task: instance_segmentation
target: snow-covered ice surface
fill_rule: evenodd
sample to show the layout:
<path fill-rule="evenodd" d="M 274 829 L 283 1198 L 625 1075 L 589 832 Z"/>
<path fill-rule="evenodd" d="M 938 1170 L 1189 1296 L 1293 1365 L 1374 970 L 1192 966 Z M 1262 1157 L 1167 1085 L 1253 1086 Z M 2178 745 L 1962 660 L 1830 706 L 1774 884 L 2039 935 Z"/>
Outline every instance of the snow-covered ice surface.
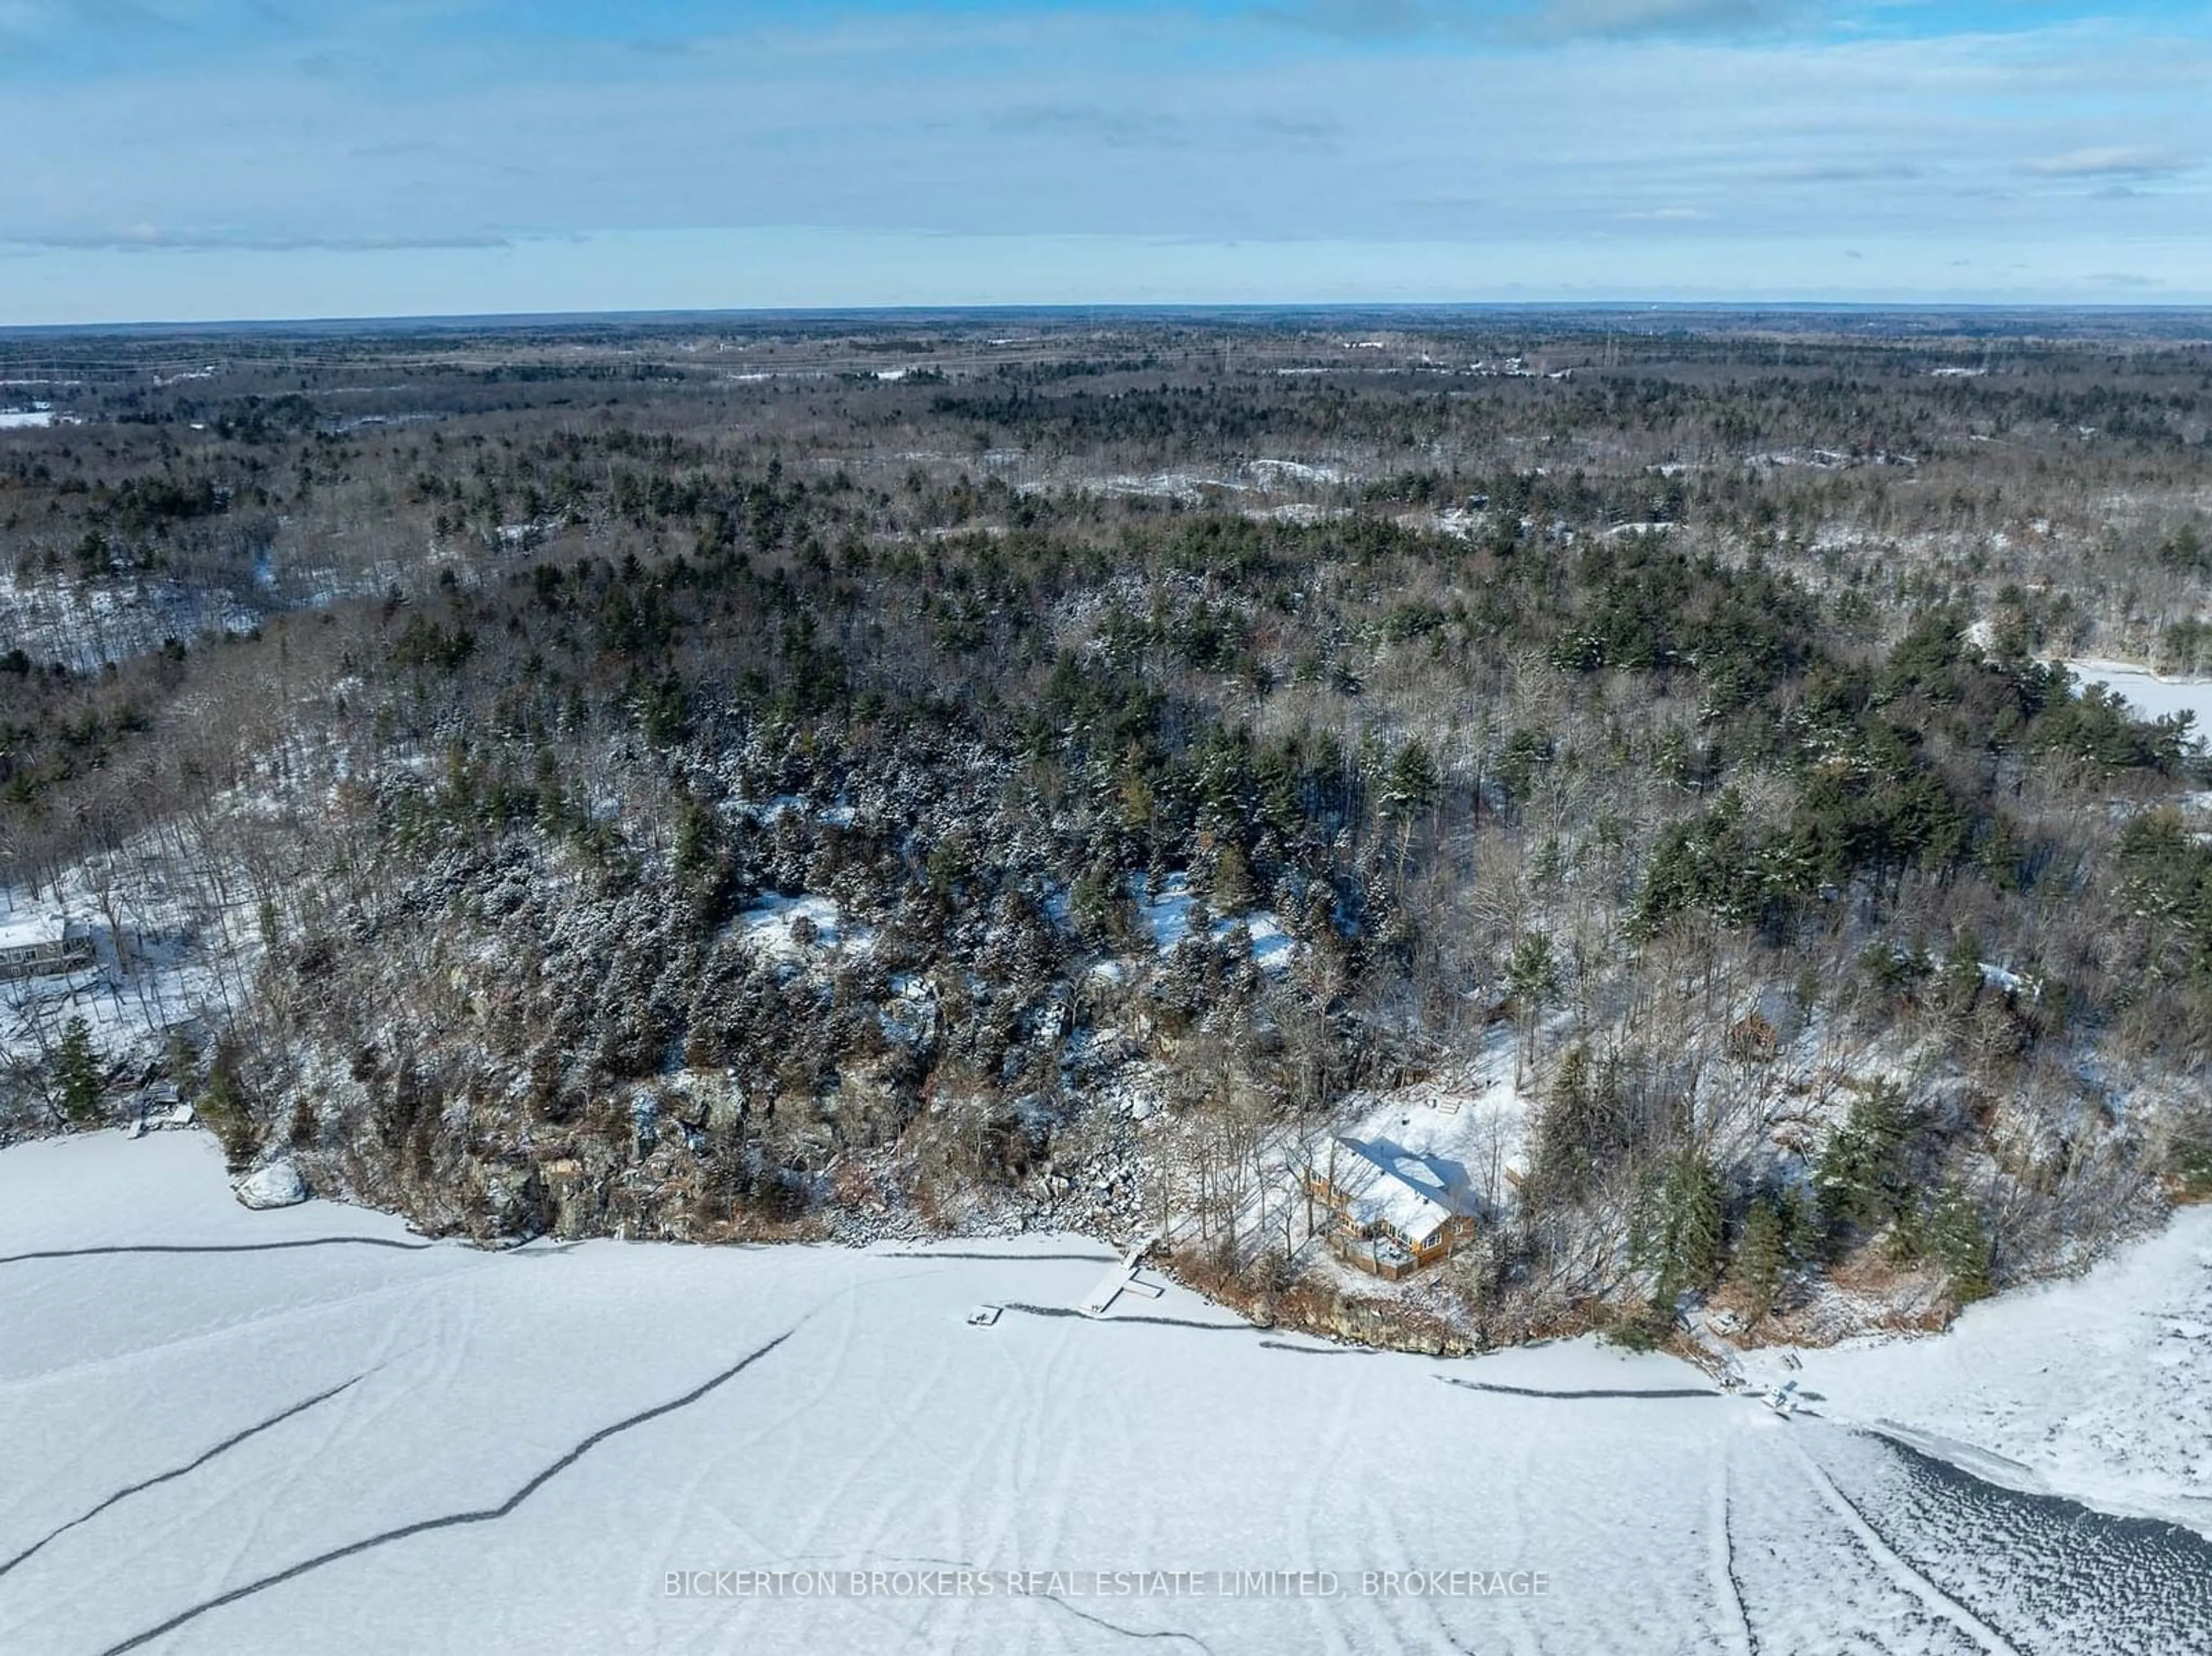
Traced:
<path fill-rule="evenodd" d="M 2165 1231 L 2104 1261 L 2079 1278 L 2025 1289 L 1968 1307 L 1946 1337 L 1933 1340 L 1870 1339 L 1796 1354 L 1802 1385 L 1822 1395 L 1828 1416 L 1878 1427 L 2021 1489 L 2057 1491 L 2112 1511 L 2174 1520 L 2212 1536 L 2212 1208 L 2183 1209 Z M 1780 1353 L 1748 1353 L 1745 1370 L 1769 1380 L 1783 1376 Z"/>
<path fill-rule="evenodd" d="M 317 1203 L 254 1214 L 230 1201 L 213 1147 L 194 1134 L 101 1135 L 0 1150 L 0 1650 L 58 1656 L 112 1653 L 777 1652 L 2201 1652 L 2212 1625 L 2212 1546 L 2190 1532 L 2002 1490 L 1823 1418 L 1780 1419 L 1674 1362 L 1571 1344 L 1456 1362 L 1356 1351 L 1249 1327 L 1182 1289 L 1120 1301 L 1098 1319 L 1074 1309 L 1114 1255 L 1074 1237 L 921 1248 L 689 1248 L 605 1241 L 490 1253 L 412 1239 L 392 1219 Z M 670 1571 L 837 1571 L 830 1597 L 669 1596 Z M 1364 1593 L 1364 1571 L 1542 1571 L 1544 1592 L 1455 1592 Z M 853 1595 L 854 1570 L 994 1573 L 989 1597 Z M 1333 1571 L 1337 1595 L 1226 1597 L 1215 1571 Z M 1070 1573 L 1009 1592 L 1006 1571 Z M 1200 1572 L 1097 1583 L 1096 1571 Z M 1098 1587 L 1181 1586 L 1152 1597 Z"/>
<path fill-rule="evenodd" d="M 2170 678 L 2157 676 L 2143 666 L 2097 659 L 2074 659 L 2064 664 L 2081 682 L 2103 683 L 2123 698 L 2139 719 L 2154 719 L 2187 711 L 2196 717 L 2191 733 L 2198 738 L 2212 738 L 2212 679 Z"/>

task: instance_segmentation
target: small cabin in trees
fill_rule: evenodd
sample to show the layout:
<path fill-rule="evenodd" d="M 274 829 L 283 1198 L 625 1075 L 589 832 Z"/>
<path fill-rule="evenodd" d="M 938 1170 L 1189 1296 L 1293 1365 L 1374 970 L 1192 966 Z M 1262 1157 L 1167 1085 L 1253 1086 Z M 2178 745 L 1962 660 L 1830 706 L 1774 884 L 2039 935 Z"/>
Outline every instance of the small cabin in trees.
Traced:
<path fill-rule="evenodd" d="M 1729 1026 L 1726 1037 L 1727 1055 L 1739 1062 L 1763 1064 L 1773 1062 L 1778 1055 L 1781 1043 L 1777 1025 L 1760 1010 L 1754 1010 Z"/>
<path fill-rule="evenodd" d="M 11 981 L 70 972 L 91 964 L 94 958 L 89 938 L 59 913 L 36 913 L 0 918 L 0 981 Z"/>
<path fill-rule="evenodd" d="M 1389 1280 L 1396 1280 L 1443 1259 L 1474 1237 L 1476 1230 L 1476 1207 L 1450 1164 L 1402 1149 L 1388 1142 L 1337 1137 L 1308 1174 L 1308 1191 L 1329 1210 L 1328 1240 L 1333 1251 L 1350 1265 Z"/>

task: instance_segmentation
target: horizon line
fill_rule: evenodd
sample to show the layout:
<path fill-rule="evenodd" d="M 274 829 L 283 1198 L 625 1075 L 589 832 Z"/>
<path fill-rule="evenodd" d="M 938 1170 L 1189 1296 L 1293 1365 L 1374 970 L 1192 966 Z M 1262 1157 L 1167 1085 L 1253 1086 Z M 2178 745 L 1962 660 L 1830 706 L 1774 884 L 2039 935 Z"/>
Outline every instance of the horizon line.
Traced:
<path fill-rule="evenodd" d="M 1225 319 L 1253 316 L 1672 313 L 1747 316 L 1763 314 L 2021 317 L 2142 316 L 2175 318 L 2200 315 L 2212 321 L 2212 301 L 1669 299 L 1488 300 L 1210 300 L 668 307 L 637 309 L 460 312 L 349 316 L 313 315 L 204 319 L 126 319 L 46 323 L 0 323 L 0 337 L 63 335 L 224 333 L 300 330 L 378 331 L 413 327 L 439 329 L 666 324 L 722 320 L 950 318 L 1024 316 L 1054 318 L 1205 315 Z"/>

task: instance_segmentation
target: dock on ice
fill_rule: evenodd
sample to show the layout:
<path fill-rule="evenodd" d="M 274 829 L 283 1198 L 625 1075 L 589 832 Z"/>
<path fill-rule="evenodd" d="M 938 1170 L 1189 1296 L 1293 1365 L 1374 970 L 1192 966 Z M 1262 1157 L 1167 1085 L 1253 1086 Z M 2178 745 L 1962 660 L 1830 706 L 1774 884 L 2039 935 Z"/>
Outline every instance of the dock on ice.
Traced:
<path fill-rule="evenodd" d="M 1085 1316 L 1102 1317 L 1121 1295 L 1127 1294 L 1151 1300 L 1160 1299 L 1164 1290 L 1161 1285 L 1138 1280 L 1136 1273 L 1142 1259 L 1149 1253 L 1157 1239 L 1148 1237 L 1131 1248 L 1079 1303 L 1078 1307 Z"/>

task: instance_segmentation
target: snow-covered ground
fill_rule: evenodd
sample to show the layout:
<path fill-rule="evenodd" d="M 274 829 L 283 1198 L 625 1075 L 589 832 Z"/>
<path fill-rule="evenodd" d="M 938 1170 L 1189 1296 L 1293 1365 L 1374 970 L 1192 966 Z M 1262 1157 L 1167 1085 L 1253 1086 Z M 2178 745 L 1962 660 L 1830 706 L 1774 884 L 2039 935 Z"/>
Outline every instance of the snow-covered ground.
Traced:
<path fill-rule="evenodd" d="M 166 639 L 192 640 L 211 634 L 246 634 L 259 623 L 262 616 L 236 594 L 221 588 L 195 587 L 167 578 L 152 577 L 122 584 L 82 582 L 58 577 L 28 580 L 14 574 L 0 574 L 0 645 L 22 649 L 38 661 L 60 661 L 80 671 L 156 650 Z"/>
<path fill-rule="evenodd" d="M 2186 1531 L 2100 1517 L 1994 1487 L 1816 1416 L 1785 1422 L 1677 1363 L 1576 1344 L 1457 1362 L 1355 1351 L 1248 1327 L 1182 1290 L 1120 1297 L 1100 1319 L 1075 1311 L 1113 1256 L 1081 1238 L 919 1248 L 689 1248 L 605 1241 L 488 1253 L 411 1238 L 391 1218 L 319 1204 L 252 1214 L 229 1200 L 214 1148 L 193 1134 L 104 1135 L 0 1150 L 1 1649 L 52 1656 L 270 1653 L 1117 1651 L 1289 1652 L 2179 1652 L 2201 1649 L 2212 1618 L 2212 1547 Z"/>
<path fill-rule="evenodd" d="M 1258 458 L 1247 463 L 1247 470 L 1266 483 L 1275 482 L 1296 485 L 1331 486 L 1347 481 L 1347 473 L 1343 468 L 1334 464 L 1306 463 L 1279 458 Z"/>
<path fill-rule="evenodd" d="M 866 929 L 846 927 L 838 904 L 828 897 L 809 895 L 789 897 L 771 895 L 758 899 L 738 916 L 744 939 L 756 949 L 778 961 L 803 961 L 825 952 L 864 951 L 873 945 L 873 934 Z"/>
<path fill-rule="evenodd" d="M 21 648 L 39 662 L 58 662 L 82 672 L 155 651 L 172 640 L 189 645 L 212 635 L 245 636 L 281 612 L 331 607 L 350 597 L 387 590 L 403 572 L 389 559 L 342 568 L 318 561 L 296 563 L 270 550 L 258 557 L 252 568 L 221 579 L 185 579 L 143 570 L 86 580 L 73 575 L 0 573 L 0 648 Z"/>
<path fill-rule="evenodd" d="M 848 804 L 836 804 L 817 809 L 799 796 L 786 794 L 757 804 L 739 800 L 725 808 L 730 812 L 764 824 L 771 824 L 788 815 L 805 816 L 811 814 L 816 821 L 842 828 L 850 828 L 858 819 L 858 810 Z"/>
<path fill-rule="evenodd" d="M 1221 495 L 1274 495 L 1288 491 L 1332 488 L 1356 478 L 1356 474 L 1341 464 L 1263 457 L 1209 472 L 1170 470 L 1144 475 L 1072 476 L 1057 468 L 1044 468 L 1038 476 L 1017 486 L 1024 494 L 1061 488 L 1110 497 L 1134 496 L 1172 499 L 1194 507 Z"/>
<path fill-rule="evenodd" d="M 2080 682 L 2103 683 L 2124 699 L 2138 717 L 2150 720 L 2187 711 L 2195 716 L 2193 734 L 2200 738 L 2212 737 L 2212 679 L 2173 678 L 2161 676 L 2140 665 L 2086 658 L 2063 663 Z"/>
<path fill-rule="evenodd" d="M 1186 873 L 1168 875 L 1156 894 L 1146 895 L 1142 881 L 1133 877 L 1128 886 L 1140 919 L 1159 955 L 1170 954 L 1191 935 L 1191 914 L 1194 901 Z M 1212 919 L 1207 935 L 1216 943 L 1230 940 L 1240 925 L 1245 929 L 1254 962 L 1266 972 L 1279 973 L 1289 969 L 1300 946 L 1284 928 L 1278 916 L 1267 911 L 1255 909 Z"/>
<path fill-rule="evenodd" d="M 1311 502 L 1292 501 L 1261 507 L 1245 507 L 1243 515 L 1255 521 L 1287 523 L 1300 527 L 1311 527 L 1325 522 L 1334 521 L 1350 515 L 1349 508 L 1322 507 Z"/>

